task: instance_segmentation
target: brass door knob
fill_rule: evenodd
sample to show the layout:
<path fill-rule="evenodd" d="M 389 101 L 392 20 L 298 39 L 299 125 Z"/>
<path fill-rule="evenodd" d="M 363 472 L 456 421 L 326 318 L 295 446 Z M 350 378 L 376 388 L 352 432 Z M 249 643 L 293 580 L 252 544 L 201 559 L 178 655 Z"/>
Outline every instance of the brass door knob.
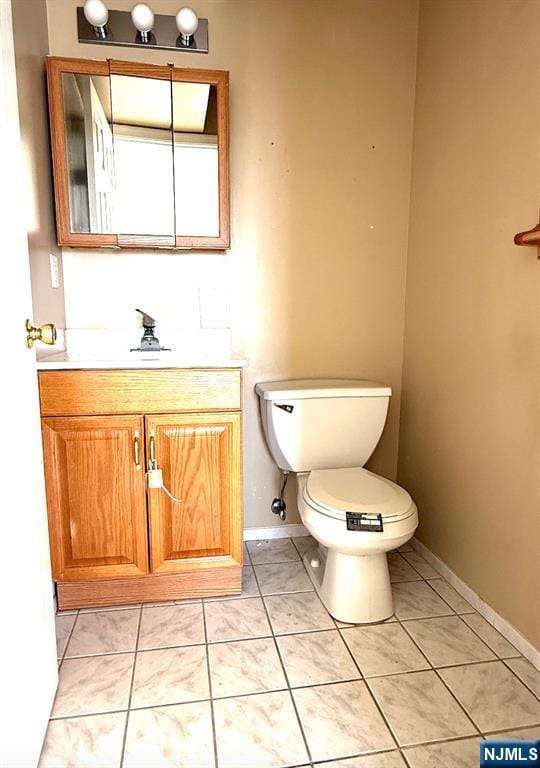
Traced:
<path fill-rule="evenodd" d="M 27 319 L 26 322 L 26 344 L 28 348 L 32 348 L 35 341 L 39 341 L 48 345 L 54 345 L 57 338 L 57 333 L 55 325 L 51 323 L 45 324 L 39 328 L 32 325 L 31 321 Z"/>

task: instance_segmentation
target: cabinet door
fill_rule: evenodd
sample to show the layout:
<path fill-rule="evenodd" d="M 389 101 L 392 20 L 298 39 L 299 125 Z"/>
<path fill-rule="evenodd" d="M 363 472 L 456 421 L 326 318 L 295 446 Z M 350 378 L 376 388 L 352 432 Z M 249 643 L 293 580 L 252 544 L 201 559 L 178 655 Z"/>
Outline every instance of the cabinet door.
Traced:
<path fill-rule="evenodd" d="M 158 468 L 162 469 L 165 487 L 182 502 L 171 500 L 162 489 L 152 489 L 148 492 L 151 564 L 152 573 L 161 573 L 241 565 L 242 559 L 241 443 L 241 415 L 237 413 L 211 413 L 156 416 L 146 416 L 146 435 L 148 456 L 151 449 L 150 442 L 154 440 L 154 450 Z"/>
<path fill-rule="evenodd" d="M 78 418 L 55 417 L 42 420 L 46 482 L 53 577 L 58 581 L 70 581 L 142 575 L 148 572 L 148 553 L 145 494 L 143 420 L 134 416 L 96 417 Z"/>

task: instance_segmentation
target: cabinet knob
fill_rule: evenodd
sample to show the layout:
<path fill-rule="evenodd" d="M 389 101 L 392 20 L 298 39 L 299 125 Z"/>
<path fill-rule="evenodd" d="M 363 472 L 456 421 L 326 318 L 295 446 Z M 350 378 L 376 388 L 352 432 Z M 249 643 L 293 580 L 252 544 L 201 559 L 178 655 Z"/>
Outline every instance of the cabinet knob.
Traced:
<path fill-rule="evenodd" d="M 26 329 L 26 345 L 28 348 L 32 348 L 35 341 L 39 341 L 48 345 L 54 345 L 57 338 L 57 333 L 55 325 L 52 323 L 45 324 L 40 327 L 34 327 L 28 318 L 25 325 Z"/>

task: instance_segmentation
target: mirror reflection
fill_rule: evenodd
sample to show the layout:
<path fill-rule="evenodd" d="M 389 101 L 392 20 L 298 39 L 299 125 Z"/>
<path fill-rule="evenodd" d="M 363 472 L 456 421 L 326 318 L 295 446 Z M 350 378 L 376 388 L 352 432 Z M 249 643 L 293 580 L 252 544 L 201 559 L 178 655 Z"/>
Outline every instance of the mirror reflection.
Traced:
<path fill-rule="evenodd" d="M 65 73 L 62 77 L 65 133 L 66 139 L 71 231 L 79 233 L 112 233 L 114 229 L 113 217 L 114 203 L 113 143 L 110 86 L 109 78 L 105 76 Z"/>
<path fill-rule="evenodd" d="M 214 237 L 219 235 L 219 189 L 218 166 L 217 113 L 217 87 L 204 83 L 172 82 L 174 134 L 175 196 L 175 231 L 177 236 L 203 236 Z"/>
<path fill-rule="evenodd" d="M 172 235 L 174 231 L 174 174 L 173 170 L 171 81 L 118 75 L 112 75 L 110 79 L 113 110 L 113 129 L 116 197 L 115 216 L 116 232 L 140 235 Z"/>
<path fill-rule="evenodd" d="M 71 231 L 76 233 L 117 234 L 141 236 L 220 237 L 217 86 L 206 83 L 181 82 L 123 75 L 108 76 L 62 73 L 64 122 L 66 139 Z"/>

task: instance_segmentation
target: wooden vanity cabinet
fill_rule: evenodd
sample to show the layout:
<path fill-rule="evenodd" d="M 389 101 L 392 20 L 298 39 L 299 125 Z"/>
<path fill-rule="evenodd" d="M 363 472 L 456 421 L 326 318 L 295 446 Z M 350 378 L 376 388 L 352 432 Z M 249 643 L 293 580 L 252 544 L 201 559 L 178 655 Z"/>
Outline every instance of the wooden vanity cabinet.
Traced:
<path fill-rule="evenodd" d="M 241 369 L 166 369 L 146 370 L 40 371 L 39 376 L 45 472 L 52 567 L 61 609 L 239 593 L 241 589 L 242 541 L 241 436 Z M 145 474 L 151 454 L 155 457 L 167 488 L 181 502 L 170 498 L 162 488 L 146 489 Z"/>
<path fill-rule="evenodd" d="M 151 570 L 155 573 L 171 573 L 222 566 L 231 559 L 232 542 L 231 520 L 241 519 L 240 496 L 241 459 L 239 450 L 241 421 L 239 413 L 226 414 L 211 413 L 207 414 L 188 414 L 145 417 L 147 444 L 153 435 L 158 464 L 163 471 L 164 484 L 173 495 L 182 500 L 179 504 L 160 489 L 150 489 L 148 495 Z"/>
<path fill-rule="evenodd" d="M 64 417 L 42 419 L 42 427 L 53 577 L 58 581 L 66 581 L 141 575 L 148 573 L 148 545 L 144 474 L 141 465 L 137 467 L 134 455 L 136 440 L 140 440 L 143 433 L 143 419 L 135 416 L 95 416 L 74 418 Z"/>

